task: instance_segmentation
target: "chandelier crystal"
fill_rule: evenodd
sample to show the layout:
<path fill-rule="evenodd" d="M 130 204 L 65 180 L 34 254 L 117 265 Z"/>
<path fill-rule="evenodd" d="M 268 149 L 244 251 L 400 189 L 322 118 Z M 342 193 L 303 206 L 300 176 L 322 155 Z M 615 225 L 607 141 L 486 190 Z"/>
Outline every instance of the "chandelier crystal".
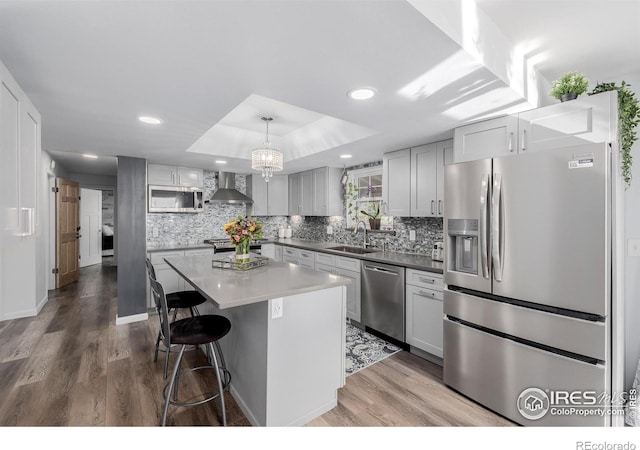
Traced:
<path fill-rule="evenodd" d="M 252 166 L 251 164 L 252 169 L 261 171 L 262 175 L 266 182 L 268 182 L 270 177 L 272 177 L 274 172 L 283 170 L 283 155 L 279 150 L 272 148 L 269 139 L 269 122 L 274 119 L 270 117 L 261 117 L 262 120 L 266 122 L 266 139 L 263 147 L 252 150 Z"/>

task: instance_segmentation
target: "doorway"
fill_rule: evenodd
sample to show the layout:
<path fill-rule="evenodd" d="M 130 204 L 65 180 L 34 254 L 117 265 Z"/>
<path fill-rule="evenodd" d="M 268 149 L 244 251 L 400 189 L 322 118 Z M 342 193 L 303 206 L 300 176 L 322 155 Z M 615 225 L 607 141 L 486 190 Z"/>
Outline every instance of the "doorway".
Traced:
<path fill-rule="evenodd" d="M 79 267 L 84 267 L 102 263 L 103 230 L 102 209 L 102 191 L 90 189 L 80 188 L 80 226 L 79 259 Z"/>

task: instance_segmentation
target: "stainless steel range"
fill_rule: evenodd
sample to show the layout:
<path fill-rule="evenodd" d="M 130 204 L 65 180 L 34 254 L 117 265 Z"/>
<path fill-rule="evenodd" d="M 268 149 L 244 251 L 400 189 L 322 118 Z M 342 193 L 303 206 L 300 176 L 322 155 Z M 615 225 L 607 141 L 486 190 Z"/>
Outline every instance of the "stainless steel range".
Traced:
<path fill-rule="evenodd" d="M 205 239 L 203 242 L 206 244 L 212 245 L 214 248 L 214 253 L 230 252 L 235 251 L 235 246 L 230 242 L 229 238 L 222 237 L 220 238 Z M 260 253 L 261 247 L 264 240 L 258 239 L 251 241 L 250 250 L 255 253 Z"/>

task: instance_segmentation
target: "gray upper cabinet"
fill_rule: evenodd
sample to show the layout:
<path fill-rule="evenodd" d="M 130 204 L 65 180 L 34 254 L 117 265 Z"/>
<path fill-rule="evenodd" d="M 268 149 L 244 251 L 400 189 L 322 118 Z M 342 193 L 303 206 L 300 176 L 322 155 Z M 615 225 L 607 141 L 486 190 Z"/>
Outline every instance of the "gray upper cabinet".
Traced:
<path fill-rule="evenodd" d="M 496 156 L 502 156 L 517 152 L 518 120 L 516 116 L 503 116 L 497 118 L 462 126 L 455 129 L 454 134 L 454 159 L 455 163 L 490 158 Z"/>
<path fill-rule="evenodd" d="M 343 213 L 342 208 L 342 198 L 341 187 L 339 180 L 342 169 L 323 167 L 316 169 L 289 175 L 289 215 L 320 216 L 340 215 Z"/>
<path fill-rule="evenodd" d="M 411 213 L 411 181 L 410 177 L 411 169 L 411 149 L 405 149 L 384 154 L 383 157 L 383 185 L 384 199 L 387 209 L 386 214 L 392 216 L 409 217 Z"/>
<path fill-rule="evenodd" d="M 411 148 L 411 173 L 410 177 L 411 181 L 411 206 L 410 215 L 414 217 L 435 217 L 437 213 L 437 165 L 438 161 L 436 143 Z"/>
<path fill-rule="evenodd" d="M 578 145 L 586 143 L 608 142 L 612 141 L 609 118 L 612 110 L 616 105 L 610 103 L 616 100 L 612 93 L 604 93 L 558 104 L 536 109 L 518 114 L 519 126 L 519 152 L 538 151 Z"/>
<path fill-rule="evenodd" d="M 340 183 L 341 169 L 337 168 L 324 167 L 313 170 L 313 216 L 322 216 L 343 215 L 343 204 L 342 187 Z"/>
<path fill-rule="evenodd" d="M 545 107 L 462 126 L 455 129 L 454 136 L 454 163 L 462 162 L 520 153 L 547 150 L 593 142 L 607 142 L 612 140 L 610 125 L 608 118 L 615 107 L 615 96 L 608 92 Z"/>
<path fill-rule="evenodd" d="M 275 175 L 267 182 L 259 175 L 249 175 L 247 178 L 247 195 L 252 198 L 254 203 L 250 206 L 250 214 L 254 216 L 286 216 L 289 212 L 289 177 L 286 175 Z"/>
<path fill-rule="evenodd" d="M 204 183 L 204 175 L 202 169 L 161 165 L 153 164 L 148 164 L 147 169 L 147 182 L 151 185 L 177 186 L 198 187 L 203 187 Z"/>
<path fill-rule="evenodd" d="M 388 215 L 411 217 L 442 217 L 444 209 L 444 165 L 452 163 L 453 159 L 453 140 L 447 140 L 390 153 L 384 155 L 383 164 L 383 179 L 386 205 Z"/>

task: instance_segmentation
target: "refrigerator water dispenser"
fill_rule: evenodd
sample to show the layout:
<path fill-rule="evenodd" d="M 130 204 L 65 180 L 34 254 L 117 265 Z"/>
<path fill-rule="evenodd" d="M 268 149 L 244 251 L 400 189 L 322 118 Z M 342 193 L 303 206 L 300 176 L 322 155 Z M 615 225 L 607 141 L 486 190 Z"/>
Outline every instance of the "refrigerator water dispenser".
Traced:
<path fill-rule="evenodd" d="M 447 223 L 449 247 L 452 250 L 449 261 L 449 270 L 459 272 L 478 275 L 478 220 L 468 219 L 449 219 Z"/>

